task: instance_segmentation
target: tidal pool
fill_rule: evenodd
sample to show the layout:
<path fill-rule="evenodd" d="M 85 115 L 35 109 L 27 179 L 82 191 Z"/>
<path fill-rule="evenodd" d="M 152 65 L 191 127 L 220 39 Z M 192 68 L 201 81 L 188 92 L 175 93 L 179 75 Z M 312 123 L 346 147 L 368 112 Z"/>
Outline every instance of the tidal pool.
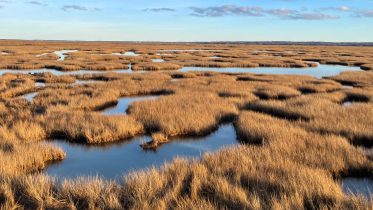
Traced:
<path fill-rule="evenodd" d="M 35 82 L 35 87 L 44 87 L 47 85 L 43 82 Z"/>
<path fill-rule="evenodd" d="M 27 101 L 32 102 L 34 98 L 39 93 L 35 92 L 31 92 L 33 93 L 29 93 L 22 96 L 23 99 L 24 97 Z"/>
<path fill-rule="evenodd" d="M 354 87 L 350 85 L 342 85 L 342 88 L 345 89 L 353 89 Z"/>
<path fill-rule="evenodd" d="M 342 103 L 342 106 L 347 107 L 349 107 L 353 105 L 353 102 L 351 101 L 346 101 Z"/>
<path fill-rule="evenodd" d="M 168 143 L 162 145 L 155 151 L 145 151 L 139 145 L 145 141 L 149 141 L 150 137 L 147 136 L 137 137 L 131 140 L 123 141 L 119 143 L 99 146 L 93 146 L 70 143 L 66 141 L 53 141 L 56 145 L 61 147 L 65 151 L 67 155 L 65 160 L 50 165 L 45 169 L 45 173 L 49 175 L 54 176 L 60 179 L 67 178 L 75 178 L 81 176 L 100 176 L 107 179 L 113 179 L 121 181 L 122 177 L 132 171 L 140 170 L 152 167 L 159 167 L 177 157 L 194 158 L 200 158 L 204 153 L 216 151 L 224 147 L 239 144 L 236 138 L 236 133 L 233 124 L 221 125 L 218 130 L 208 136 L 204 137 L 174 138 Z"/>
<path fill-rule="evenodd" d="M 159 97 L 160 96 L 138 96 L 134 97 L 123 97 L 118 100 L 118 104 L 112 107 L 107 108 L 102 112 L 104 116 L 105 115 L 117 115 L 126 114 L 126 112 L 130 104 L 136 101 L 151 100 L 153 100 Z"/>
<path fill-rule="evenodd" d="M 112 53 L 113 55 L 124 56 L 139 56 L 139 54 L 137 54 L 133 51 L 127 51 L 129 52 L 121 53 Z"/>
<path fill-rule="evenodd" d="M 163 59 L 152 59 L 153 64 L 154 63 L 158 63 L 165 62 L 165 60 Z"/>
<path fill-rule="evenodd" d="M 316 67 L 302 68 L 285 68 L 269 67 L 247 68 L 219 68 L 197 67 L 184 67 L 179 70 L 175 70 L 175 72 L 179 71 L 183 72 L 194 71 L 210 71 L 232 73 L 244 73 L 267 74 L 271 74 L 304 75 L 315 76 L 313 77 L 319 78 L 333 76 L 337 75 L 344 71 L 362 71 L 360 67 L 356 67 L 336 65 L 325 65 L 321 64 Z M 64 72 L 53 69 L 47 69 L 25 70 L 11 70 L 7 69 L 3 70 L 0 70 L 0 76 L 6 73 L 20 73 L 27 74 L 42 73 L 49 72 L 55 75 L 66 75 L 89 74 L 104 74 L 112 72 L 121 73 L 143 73 L 147 71 L 133 71 L 130 64 L 128 69 L 109 71 L 86 70 L 72 71 Z"/>
<path fill-rule="evenodd" d="M 59 56 L 58 62 L 59 61 L 64 61 L 67 56 L 66 54 L 69 53 L 78 52 L 78 50 L 62 50 L 61 51 L 57 51 L 53 52 L 58 56 Z"/>
<path fill-rule="evenodd" d="M 219 68 L 197 67 L 183 67 L 180 71 L 186 72 L 189 71 L 214 71 L 218 72 L 237 73 L 245 73 L 266 74 L 276 74 L 299 75 L 306 75 L 313 76 L 317 78 L 321 78 L 324 77 L 337 75 L 344 71 L 362 71 L 360 67 L 356 67 L 336 65 L 327 65 L 319 64 L 317 67 L 299 68 L 268 67 L 248 68 Z"/>
<path fill-rule="evenodd" d="M 373 180 L 366 178 L 345 178 L 343 179 L 342 180 L 342 186 L 343 190 L 346 195 L 361 195 L 369 199 L 372 198 L 373 198 Z"/>

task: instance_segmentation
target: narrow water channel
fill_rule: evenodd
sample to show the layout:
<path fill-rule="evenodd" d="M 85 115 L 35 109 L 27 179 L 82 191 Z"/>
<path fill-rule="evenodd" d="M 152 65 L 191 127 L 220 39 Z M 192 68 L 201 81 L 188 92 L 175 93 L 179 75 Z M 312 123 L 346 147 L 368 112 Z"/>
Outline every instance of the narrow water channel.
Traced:
<path fill-rule="evenodd" d="M 181 72 L 196 71 L 210 71 L 230 73 L 244 73 L 267 74 L 272 74 L 276 75 L 280 74 L 295 75 L 304 75 L 313 76 L 319 78 L 333 76 L 337 75 L 342 72 L 347 71 L 363 71 L 358 67 L 345 66 L 335 65 L 323 65 L 321 64 L 316 67 L 302 68 L 286 68 L 270 67 L 248 68 L 220 68 L 198 67 L 184 67 L 178 70 L 175 70 L 175 72 L 179 71 Z M 27 74 L 40 73 L 44 73 L 49 72 L 55 75 L 66 75 L 89 74 L 104 74 L 112 72 L 121 73 L 144 73 L 144 71 L 139 72 L 131 70 L 131 64 L 128 69 L 109 71 L 85 70 L 74 71 L 64 72 L 53 69 L 47 69 L 25 70 L 10 70 L 8 69 L 0 70 L 0 76 L 6 73 L 20 73 Z"/>
<path fill-rule="evenodd" d="M 157 99 L 160 96 L 138 96 L 134 97 L 123 97 L 119 99 L 117 104 L 102 111 L 103 115 L 117 115 L 126 114 L 126 112 L 130 104 L 136 101 L 151 100 Z"/>
<path fill-rule="evenodd" d="M 336 65 L 326 65 L 320 64 L 316 67 L 300 68 L 293 68 L 273 67 L 269 67 L 247 68 L 218 68 L 196 67 L 184 67 L 179 70 L 183 72 L 194 71 L 214 71 L 218 72 L 239 73 L 245 73 L 266 74 L 273 74 L 278 75 L 276 74 L 295 75 L 304 75 L 313 76 L 319 79 L 323 77 L 334 76 L 339 74 L 344 71 L 361 71 L 360 67 L 356 67 Z"/>
<path fill-rule="evenodd" d="M 62 50 L 61 51 L 57 51 L 53 52 L 58 56 L 59 56 L 58 62 L 59 61 L 64 61 L 67 56 L 68 53 L 71 53 L 78 52 L 78 50 Z"/>

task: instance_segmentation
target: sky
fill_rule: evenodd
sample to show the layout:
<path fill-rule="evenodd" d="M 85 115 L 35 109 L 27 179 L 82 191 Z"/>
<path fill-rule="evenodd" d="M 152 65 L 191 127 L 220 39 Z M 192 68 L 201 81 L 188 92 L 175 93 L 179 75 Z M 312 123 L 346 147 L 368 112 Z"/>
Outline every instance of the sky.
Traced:
<path fill-rule="evenodd" d="M 320 41 L 343 42 L 373 42 L 373 0 L 232 0 L 228 1 L 220 0 L 89 0 L 0 0 L 0 39 L 59 40 L 135 41 Z"/>

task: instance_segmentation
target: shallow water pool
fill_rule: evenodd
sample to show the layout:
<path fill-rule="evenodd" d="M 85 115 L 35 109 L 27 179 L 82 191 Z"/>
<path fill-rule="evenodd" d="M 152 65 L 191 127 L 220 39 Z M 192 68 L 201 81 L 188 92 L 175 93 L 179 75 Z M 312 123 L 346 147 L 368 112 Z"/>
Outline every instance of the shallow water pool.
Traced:
<path fill-rule="evenodd" d="M 58 62 L 59 61 L 64 61 L 67 56 L 68 53 L 71 53 L 78 52 L 78 50 L 62 50 L 61 51 L 57 51 L 53 52 L 58 56 L 59 56 Z"/>
<path fill-rule="evenodd" d="M 160 167 L 166 162 L 171 162 L 175 157 L 196 158 L 200 158 L 206 152 L 213 152 L 224 147 L 234 145 L 239 143 L 236 139 L 236 135 L 235 130 L 232 124 L 227 124 L 220 127 L 217 131 L 206 137 L 180 138 L 172 139 L 169 143 L 162 145 L 155 151 L 146 151 L 141 148 L 140 144 L 151 139 L 147 136 L 137 137 L 131 140 L 120 142 L 121 143 L 99 146 L 91 146 L 71 143 L 64 141 L 52 141 L 57 145 L 61 147 L 66 152 L 67 156 L 65 160 L 49 165 L 45 170 L 46 174 L 57 177 L 61 179 L 66 178 L 75 178 L 81 176 L 100 176 L 107 179 L 112 179 L 121 180 L 123 175 L 130 173 L 132 171 L 144 169 L 152 167 Z"/>
<path fill-rule="evenodd" d="M 219 68 L 197 67 L 184 67 L 179 70 L 175 70 L 175 72 L 179 71 L 183 72 L 194 71 L 210 71 L 230 73 L 244 73 L 267 74 L 271 74 L 304 75 L 313 76 L 319 78 L 333 76 L 337 75 L 342 72 L 347 71 L 362 71 L 360 67 L 356 67 L 336 65 L 319 65 L 318 67 L 300 68 L 287 68 L 269 67 L 247 68 Z M 132 71 L 130 64 L 128 69 L 109 71 L 86 70 L 72 71 L 64 72 L 53 69 L 47 69 L 25 70 L 10 70 L 8 69 L 0 70 L 0 76 L 6 73 L 20 73 L 25 74 L 44 73 L 49 72 L 55 75 L 67 75 L 90 74 L 104 74 L 112 72 L 121 73 L 144 73 L 144 71 Z"/>
<path fill-rule="evenodd" d="M 139 54 L 137 54 L 133 51 L 127 51 L 129 52 L 121 53 L 112 53 L 113 55 L 124 56 L 139 56 Z"/>
<path fill-rule="evenodd" d="M 180 71 L 184 72 L 191 71 L 214 71 L 218 72 L 237 73 L 244 73 L 267 74 L 275 74 L 298 75 L 306 75 L 313 76 L 319 78 L 337 75 L 344 71 L 362 71 L 360 67 L 356 67 L 336 65 L 325 65 L 321 64 L 316 67 L 302 68 L 291 68 L 269 67 L 247 68 L 218 68 L 196 67 L 183 67 Z"/>
<path fill-rule="evenodd" d="M 154 63 L 158 63 L 165 62 L 165 60 L 163 59 L 152 59 L 153 64 Z"/>
<path fill-rule="evenodd" d="M 130 104 L 136 101 L 151 100 L 153 100 L 159 97 L 160 96 L 137 96 L 135 97 L 123 97 L 119 99 L 117 104 L 115 106 L 107 108 L 101 112 L 105 115 L 117 115 L 126 114 L 126 112 Z"/>
<path fill-rule="evenodd" d="M 31 92 L 33 93 L 29 93 L 22 96 L 23 99 L 24 97 L 27 101 L 32 102 L 34 98 L 39 93 L 35 92 Z"/>

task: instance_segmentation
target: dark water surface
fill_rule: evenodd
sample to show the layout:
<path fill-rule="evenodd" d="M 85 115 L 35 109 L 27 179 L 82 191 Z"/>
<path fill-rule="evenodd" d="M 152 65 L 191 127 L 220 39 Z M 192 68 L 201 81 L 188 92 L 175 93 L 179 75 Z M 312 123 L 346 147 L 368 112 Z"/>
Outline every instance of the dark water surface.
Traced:
<path fill-rule="evenodd" d="M 130 104 L 136 101 L 151 100 L 158 98 L 160 96 L 137 96 L 135 97 L 123 97 L 119 99 L 118 104 L 112 107 L 110 107 L 104 110 L 103 113 L 105 115 L 115 115 L 126 114 L 126 112 Z"/>
<path fill-rule="evenodd" d="M 200 158 L 206 152 L 213 152 L 224 147 L 234 145 L 239 143 L 236 139 L 235 127 L 231 124 L 221 125 L 218 130 L 206 137 L 182 138 L 178 138 L 172 139 L 169 143 L 162 145 L 155 151 L 144 151 L 139 145 L 145 141 L 149 141 L 150 137 L 147 136 L 137 137 L 131 140 L 120 142 L 122 143 L 99 146 L 90 146 L 55 140 L 54 143 L 59 146 L 65 151 L 67 155 L 66 159 L 60 162 L 49 165 L 45 170 L 46 174 L 60 178 L 75 178 L 81 176 L 93 176 L 97 175 L 109 179 L 114 179 L 121 180 L 122 176 L 127 174 L 132 171 L 144 169 L 154 166 L 159 167 L 177 157 L 194 158 Z"/>
<path fill-rule="evenodd" d="M 372 198 L 373 198 L 373 180 L 366 178 L 345 178 L 343 179 L 342 180 L 342 185 L 344 193 L 348 195 L 361 195 L 369 199 Z"/>

